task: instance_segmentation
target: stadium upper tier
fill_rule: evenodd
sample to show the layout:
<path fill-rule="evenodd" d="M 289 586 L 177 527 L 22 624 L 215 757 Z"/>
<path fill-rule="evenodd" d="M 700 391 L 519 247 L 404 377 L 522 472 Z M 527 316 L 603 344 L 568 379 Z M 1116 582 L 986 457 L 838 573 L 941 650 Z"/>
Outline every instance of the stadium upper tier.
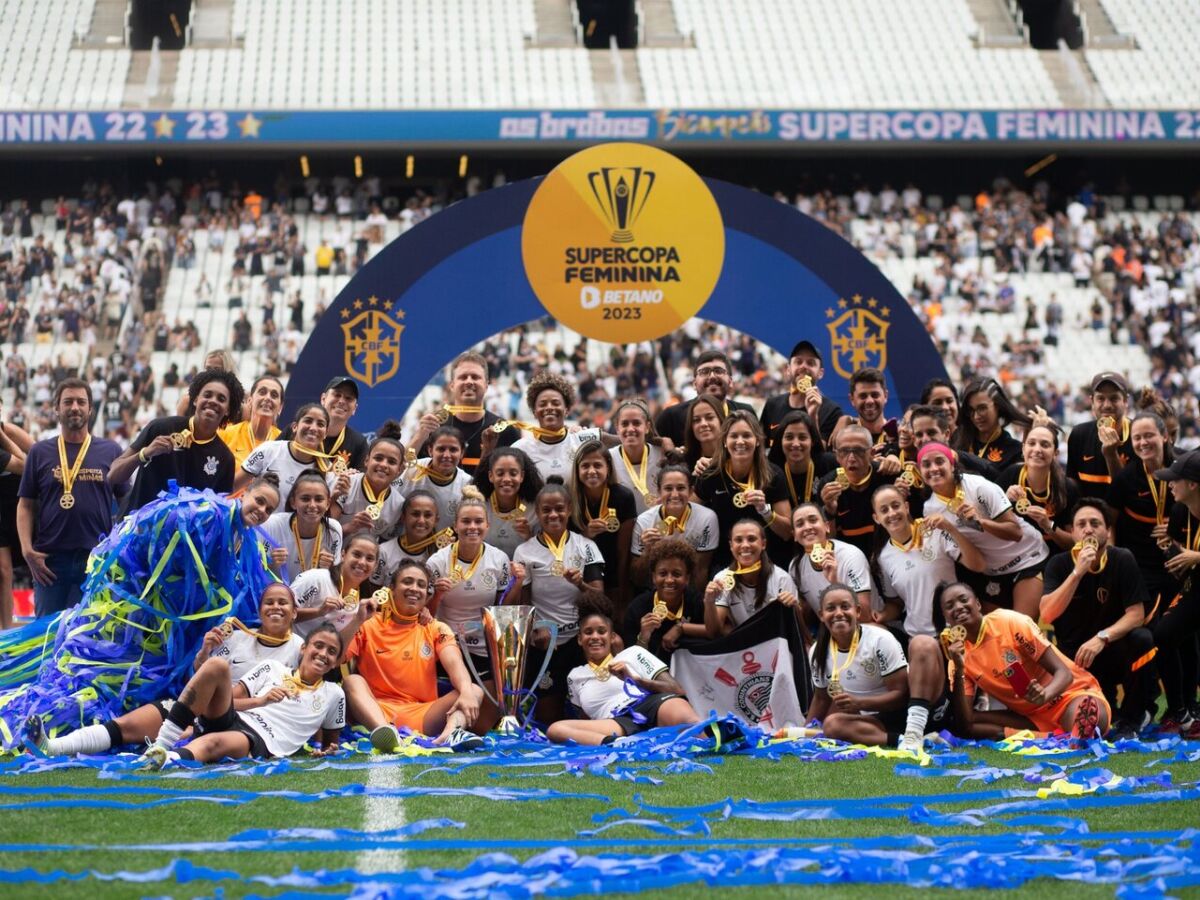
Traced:
<path fill-rule="evenodd" d="M 1102 19 L 1104 35 L 1090 38 L 1081 52 L 1034 51 L 1011 20 L 1005 46 L 987 46 L 984 0 L 656 0 L 656 11 L 673 24 L 671 47 L 653 35 L 614 72 L 608 51 L 583 49 L 570 0 L 198 0 L 193 25 L 204 15 L 203 35 L 161 67 L 161 87 L 148 91 L 147 60 L 140 60 L 115 36 L 106 45 L 101 22 L 121 13 L 116 0 L 0 0 L 0 109 L 109 109 L 143 105 L 190 109 L 437 109 L 594 108 L 598 106 L 822 108 L 981 108 L 1156 107 L 1186 109 L 1200 104 L 1200 74 L 1188 52 L 1200 44 L 1200 14 L 1194 0 L 1092 0 L 1083 16 L 1089 36 Z"/>

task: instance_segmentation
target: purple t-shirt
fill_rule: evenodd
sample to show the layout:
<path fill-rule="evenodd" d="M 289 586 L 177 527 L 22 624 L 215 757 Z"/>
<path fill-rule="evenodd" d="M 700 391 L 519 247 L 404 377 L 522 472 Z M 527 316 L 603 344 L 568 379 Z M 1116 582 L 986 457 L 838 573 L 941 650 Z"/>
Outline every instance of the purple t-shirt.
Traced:
<path fill-rule="evenodd" d="M 83 464 L 71 489 L 75 502 L 71 509 L 63 509 L 59 503 L 63 490 L 57 438 L 39 441 L 31 447 L 27 457 L 18 492 L 19 497 L 38 501 L 39 509 L 35 519 L 34 549 L 39 552 L 53 553 L 84 549 L 90 550 L 111 530 L 115 491 L 108 478 L 109 467 L 122 451 L 115 441 L 93 437 Z M 81 445 L 67 441 L 66 452 L 69 465 L 74 464 Z"/>

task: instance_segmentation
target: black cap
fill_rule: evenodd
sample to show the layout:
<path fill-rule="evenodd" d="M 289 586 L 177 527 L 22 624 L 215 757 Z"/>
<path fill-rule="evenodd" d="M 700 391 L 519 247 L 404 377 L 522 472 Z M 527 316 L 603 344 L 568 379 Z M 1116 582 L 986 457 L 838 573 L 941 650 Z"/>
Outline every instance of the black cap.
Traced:
<path fill-rule="evenodd" d="M 335 377 L 328 382 L 323 392 L 326 392 L 342 386 L 350 386 L 356 399 L 359 397 L 359 388 L 355 379 L 349 376 L 344 375 Z"/>
<path fill-rule="evenodd" d="M 821 354 L 814 344 L 807 340 L 801 340 L 795 344 L 790 353 L 789 359 L 797 356 L 803 352 L 813 356 L 820 362 L 823 362 Z"/>
<path fill-rule="evenodd" d="M 1107 382 L 1112 384 L 1126 394 L 1128 394 L 1130 390 L 1128 383 L 1124 377 L 1118 373 L 1109 371 L 1105 371 L 1094 376 L 1091 382 L 1091 390 L 1094 394 L 1103 383 Z"/>
<path fill-rule="evenodd" d="M 1176 459 L 1171 466 L 1154 472 L 1154 478 L 1164 481 L 1188 480 L 1200 483 L 1200 450 L 1195 450 L 1184 454 Z"/>

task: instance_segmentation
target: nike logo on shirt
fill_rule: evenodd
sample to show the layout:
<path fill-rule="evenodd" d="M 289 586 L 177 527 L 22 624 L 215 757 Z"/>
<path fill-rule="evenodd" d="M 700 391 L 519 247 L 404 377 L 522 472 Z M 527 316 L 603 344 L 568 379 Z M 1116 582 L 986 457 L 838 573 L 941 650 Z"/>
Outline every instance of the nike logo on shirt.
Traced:
<path fill-rule="evenodd" d="M 1095 459 L 1095 456 L 1089 456 L 1085 455 L 1081 458 L 1086 462 Z"/>

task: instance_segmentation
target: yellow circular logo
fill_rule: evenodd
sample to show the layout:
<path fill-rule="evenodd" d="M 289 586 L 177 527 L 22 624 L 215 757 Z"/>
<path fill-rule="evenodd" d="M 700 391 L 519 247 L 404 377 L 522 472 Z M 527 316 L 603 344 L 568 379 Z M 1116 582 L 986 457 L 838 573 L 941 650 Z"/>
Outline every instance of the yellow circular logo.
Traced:
<path fill-rule="evenodd" d="M 676 330 L 706 303 L 722 270 L 725 246 L 723 224 L 717 203 L 700 177 L 679 159 L 657 148 L 633 143 L 611 143 L 588 148 L 563 161 L 545 179 L 532 198 L 523 223 L 522 252 L 526 275 L 541 304 L 561 323 L 587 337 L 613 344 L 655 339 Z"/>

